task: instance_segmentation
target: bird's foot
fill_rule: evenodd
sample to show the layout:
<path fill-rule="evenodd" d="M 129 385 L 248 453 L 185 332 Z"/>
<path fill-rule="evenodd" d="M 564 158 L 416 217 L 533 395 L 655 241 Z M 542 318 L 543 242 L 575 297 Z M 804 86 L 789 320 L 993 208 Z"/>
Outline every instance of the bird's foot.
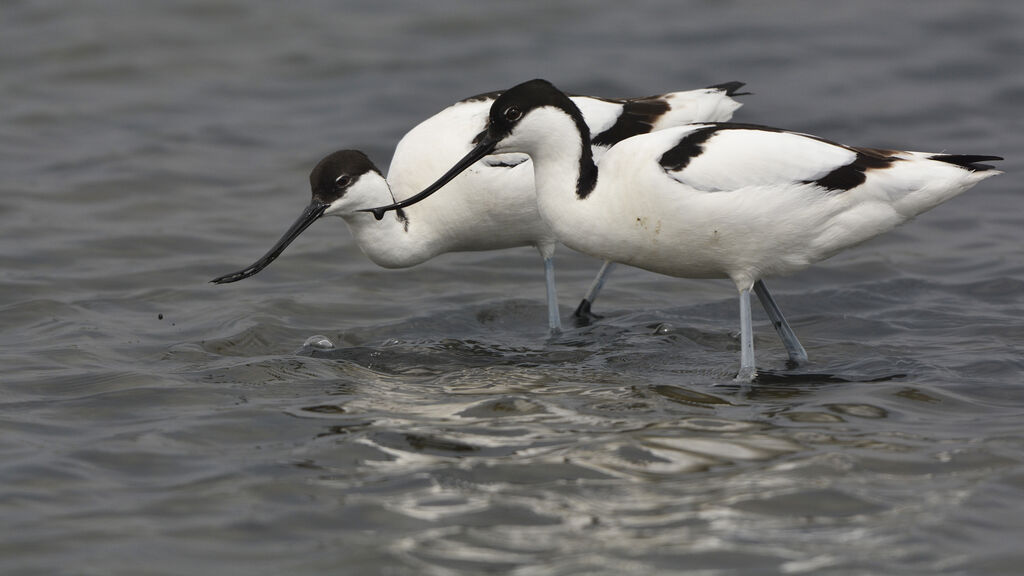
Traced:
<path fill-rule="evenodd" d="M 584 298 L 573 313 L 573 317 L 577 326 L 581 327 L 590 325 L 593 322 L 604 317 L 596 314 L 591 311 L 591 301 Z"/>

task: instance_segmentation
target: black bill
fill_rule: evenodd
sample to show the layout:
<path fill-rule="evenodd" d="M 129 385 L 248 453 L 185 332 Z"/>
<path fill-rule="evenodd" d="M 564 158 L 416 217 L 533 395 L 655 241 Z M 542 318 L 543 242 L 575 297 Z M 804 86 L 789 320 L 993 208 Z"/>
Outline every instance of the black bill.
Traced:
<path fill-rule="evenodd" d="M 435 182 L 421 192 L 406 199 L 387 206 L 360 210 L 366 212 L 372 212 L 377 220 L 381 220 L 387 211 L 401 209 L 417 203 L 433 194 L 472 165 L 491 153 L 499 140 L 492 138 L 489 134 L 485 134 L 476 146 L 448 171 Z"/>
<path fill-rule="evenodd" d="M 210 281 L 217 284 L 236 282 L 254 275 L 263 269 L 276 259 L 293 240 L 314 222 L 321 217 L 329 205 L 314 198 L 289 229 L 267 253 L 253 264 L 239 271 L 216 278 Z"/>

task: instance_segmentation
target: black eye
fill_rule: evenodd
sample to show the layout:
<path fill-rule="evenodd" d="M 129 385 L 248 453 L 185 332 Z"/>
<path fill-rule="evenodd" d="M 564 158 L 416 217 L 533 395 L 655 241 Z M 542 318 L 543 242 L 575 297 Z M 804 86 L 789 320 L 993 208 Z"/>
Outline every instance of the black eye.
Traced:
<path fill-rule="evenodd" d="M 516 122 L 521 118 L 523 114 L 521 110 L 518 106 L 513 105 L 506 109 L 504 113 L 505 119 L 510 122 Z"/>
<path fill-rule="evenodd" d="M 348 187 L 352 182 L 352 178 L 348 175 L 340 175 L 335 180 L 335 186 L 340 189 Z"/>

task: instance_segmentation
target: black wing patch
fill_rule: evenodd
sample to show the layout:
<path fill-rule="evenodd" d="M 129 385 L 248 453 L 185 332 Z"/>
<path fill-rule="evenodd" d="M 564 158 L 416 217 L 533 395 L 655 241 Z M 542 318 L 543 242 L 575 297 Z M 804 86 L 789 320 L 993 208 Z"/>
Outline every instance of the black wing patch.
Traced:
<path fill-rule="evenodd" d="M 653 125 L 657 119 L 670 110 L 668 102 L 659 96 L 624 100 L 622 112 L 611 127 L 592 138 L 592 144 L 596 146 L 611 146 L 629 137 L 650 132 Z"/>
<path fill-rule="evenodd" d="M 667 171 L 682 171 L 692 159 L 700 155 L 704 151 L 703 144 L 723 127 L 719 125 L 712 125 L 694 130 L 681 139 L 678 144 L 664 153 L 659 160 L 660 165 Z"/>
<path fill-rule="evenodd" d="M 987 164 L 979 164 L 979 162 L 994 161 L 999 161 L 1004 159 L 1002 157 L 986 155 L 963 155 L 943 154 L 931 155 L 930 159 L 960 166 L 973 171 L 983 171 L 995 169 L 995 167 Z"/>
<path fill-rule="evenodd" d="M 893 155 L 893 151 L 868 148 L 849 148 L 857 154 L 853 162 L 836 168 L 824 176 L 816 180 L 805 182 L 815 184 L 827 190 L 836 191 L 847 191 L 860 185 L 867 179 L 866 172 L 870 170 L 883 169 L 887 168 L 901 159 Z"/>

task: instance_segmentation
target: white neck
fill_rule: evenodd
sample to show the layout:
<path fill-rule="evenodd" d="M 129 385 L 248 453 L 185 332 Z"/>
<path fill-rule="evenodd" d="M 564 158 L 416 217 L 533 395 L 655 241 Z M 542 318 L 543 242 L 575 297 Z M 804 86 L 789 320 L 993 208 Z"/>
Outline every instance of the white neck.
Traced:
<path fill-rule="evenodd" d="M 501 144 L 502 151 L 526 152 L 533 160 L 538 207 L 542 218 L 555 233 L 558 238 L 574 249 L 580 249 L 572 244 L 572 231 L 579 232 L 578 226 L 587 224 L 577 220 L 576 213 L 585 219 L 590 203 L 580 195 L 581 172 L 588 169 L 597 172 L 590 155 L 583 152 L 590 149 L 574 120 L 562 110 L 551 108 L 541 108 L 534 111 L 517 126 L 514 133 Z M 584 189 L 582 193 L 586 196 L 592 190 Z M 564 225 L 569 225 L 570 229 L 566 230 Z"/>
<path fill-rule="evenodd" d="M 338 216 L 344 219 L 362 252 L 377 265 L 387 268 L 402 268 L 417 265 L 437 255 L 430 226 L 418 226 L 415 220 L 408 220 L 397 212 L 388 212 L 380 222 L 370 213 L 358 210 L 388 204 L 394 201 L 386 181 L 376 173 L 368 173 L 361 176 L 344 197 L 335 202 L 325 214 Z"/>

